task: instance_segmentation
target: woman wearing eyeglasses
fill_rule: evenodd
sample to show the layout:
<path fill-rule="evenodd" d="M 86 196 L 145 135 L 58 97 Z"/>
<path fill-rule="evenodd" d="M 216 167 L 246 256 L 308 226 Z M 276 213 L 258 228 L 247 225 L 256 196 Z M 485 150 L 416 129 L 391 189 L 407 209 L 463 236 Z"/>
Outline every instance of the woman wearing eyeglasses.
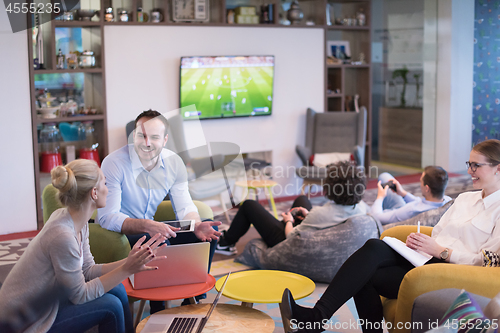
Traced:
<path fill-rule="evenodd" d="M 406 240 L 407 247 L 425 252 L 434 257 L 425 264 L 440 263 L 482 265 L 482 250 L 488 250 L 496 253 L 500 252 L 500 188 L 500 140 L 487 140 L 474 146 L 466 163 L 473 182 L 473 187 L 481 191 L 467 192 L 459 195 L 452 206 L 443 216 L 433 229 L 432 236 L 419 233 L 411 233 Z M 379 295 L 393 299 L 397 298 L 399 287 L 405 274 L 415 267 L 380 239 L 371 239 L 366 242 L 364 246 L 354 253 L 342 266 L 323 295 L 313 308 L 308 308 L 297 305 L 288 289 L 285 290 L 280 308 L 285 328 L 298 328 L 298 332 L 323 332 L 322 321 L 327 322 L 334 313 L 348 300 L 353 296 L 359 316 L 366 323 L 379 324 L 369 327 L 362 325 L 363 332 L 382 332 L 383 309 Z"/>

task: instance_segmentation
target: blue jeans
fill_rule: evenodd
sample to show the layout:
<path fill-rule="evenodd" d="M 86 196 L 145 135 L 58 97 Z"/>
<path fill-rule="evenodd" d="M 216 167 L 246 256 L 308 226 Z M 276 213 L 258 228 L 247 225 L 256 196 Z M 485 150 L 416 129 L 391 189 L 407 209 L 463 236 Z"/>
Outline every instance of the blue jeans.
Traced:
<path fill-rule="evenodd" d="M 127 295 L 123 285 L 119 284 L 118 286 L 112 289 L 101 297 L 85 303 L 76 305 L 69 302 L 65 304 L 61 304 L 54 323 L 48 333 L 65 332 L 83 332 L 97 325 L 99 326 L 99 332 L 114 333 L 131 333 L 135 332 L 133 325 L 132 316 L 129 308 Z"/>
<path fill-rule="evenodd" d="M 396 193 L 394 192 L 390 189 L 388 189 L 387 194 L 383 201 L 383 209 L 396 209 L 401 207 L 405 205 L 406 203 L 403 198 Z M 381 174 L 380 174 L 378 178 L 378 180 L 382 182 L 382 184 L 386 184 L 389 180 L 395 178 L 389 173 L 385 172 Z"/>

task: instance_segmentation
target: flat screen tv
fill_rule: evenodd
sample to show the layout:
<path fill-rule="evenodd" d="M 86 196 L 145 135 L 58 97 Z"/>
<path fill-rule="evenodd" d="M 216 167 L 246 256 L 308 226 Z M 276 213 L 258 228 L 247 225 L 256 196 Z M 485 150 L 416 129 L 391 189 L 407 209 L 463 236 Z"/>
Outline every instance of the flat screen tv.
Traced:
<path fill-rule="evenodd" d="M 271 115 L 272 111 L 274 67 L 274 56 L 194 56 L 190 57 L 181 57 L 180 78 L 180 107 L 183 108 L 182 113 L 184 119 L 212 119 Z"/>

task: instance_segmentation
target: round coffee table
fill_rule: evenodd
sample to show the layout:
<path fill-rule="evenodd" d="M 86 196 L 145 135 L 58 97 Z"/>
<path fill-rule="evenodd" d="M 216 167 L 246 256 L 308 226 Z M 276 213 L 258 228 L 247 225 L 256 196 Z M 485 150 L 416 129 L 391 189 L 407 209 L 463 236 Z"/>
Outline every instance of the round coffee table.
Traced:
<path fill-rule="evenodd" d="M 273 270 L 252 270 L 232 273 L 223 291 L 223 295 L 229 298 L 236 300 L 241 301 L 243 306 L 252 307 L 254 303 L 281 303 L 283 292 L 285 288 L 289 288 L 295 299 L 305 298 L 315 290 L 315 283 L 310 279 L 301 275 L 289 272 Z M 225 279 L 225 275 L 217 281 L 214 286 L 219 291 Z"/>
<path fill-rule="evenodd" d="M 272 193 L 272 187 L 273 187 L 279 184 L 278 183 L 274 181 L 268 180 L 250 180 L 246 181 L 239 181 L 235 183 L 236 186 L 249 188 L 248 189 L 248 191 L 247 198 L 250 191 L 250 190 L 254 190 L 255 194 L 257 194 L 257 189 L 260 188 L 266 188 L 269 195 L 269 201 L 274 214 L 277 219 L 279 217 L 278 216 L 274 200 Z"/>
<path fill-rule="evenodd" d="M 172 286 L 155 288 L 135 289 L 134 290 L 128 278 L 122 282 L 126 290 L 128 296 L 139 299 L 140 303 L 137 315 L 133 326 L 137 326 L 142 317 L 146 300 L 159 301 L 164 301 L 189 298 L 191 303 L 195 303 L 194 297 L 202 294 L 212 289 L 215 283 L 215 278 L 211 275 L 207 273 L 207 280 L 202 283 L 198 283 Z M 133 302 L 128 301 L 131 308 L 131 312 L 133 315 Z"/>
<path fill-rule="evenodd" d="M 203 333 L 208 333 L 212 332 L 223 333 L 247 332 L 260 333 L 273 333 L 275 326 L 273 319 L 266 314 L 258 310 L 236 305 L 222 304 L 218 304 L 203 329 Z M 211 305 L 212 304 L 198 304 L 196 305 L 187 305 L 168 309 L 158 312 L 158 314 L 179 314 L 206 315 Z M 140 322 L 136 329 L 136 333 L 141 332 L 151 316 L 148 316 Z"/>

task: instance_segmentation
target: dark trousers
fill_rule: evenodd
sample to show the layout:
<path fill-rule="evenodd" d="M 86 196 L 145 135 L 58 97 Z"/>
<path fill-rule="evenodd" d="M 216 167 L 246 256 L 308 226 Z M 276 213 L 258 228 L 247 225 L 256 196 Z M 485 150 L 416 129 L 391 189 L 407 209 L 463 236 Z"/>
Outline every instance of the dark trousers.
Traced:
<path fill-rule="evenodd" d="M 174 245 L 194 243 L 201 242 L 196 236 L 193 232 L 185 232 L 183 233 L 178 233 L 175 238 L 171 238 L 164 241 L 169 245 Z M 164 301 L 150 301 L 150 313 L 152 314 L 165 309 Z M 146 236 L 146 241 L 150 239 L 150 236 L 147 232 L 146 234 L 126 235 L 128 239 L 131 246 L 132 247 L 142 236 Z M 210 241 L 209 263 L 208 268 L 208 272 L 210 272 L 211 265 L 216 248 L 217 240 Z M 218 226 L 212 227 L 218 232 Z M 213 221 L 211 220 L 203 220 L 206 221 Z"/>
<path fill-rule="evenodd" d="M 359 318 L 369 323 L 378 323 L 379 326 L 371 325 L 380 328 L 383 317 L 383 308 L 379 295 L 393 299 L 397 298 L 401 282 L 406 273 L 415 267 L 380 239 L 370 239 L 361 248 L 351 255 L 341 267 L 320 299 L 315 306 L 321 313 L 324 318 L 329 318 L 346 302 L 353 296 L 358 313 Z M 382 332 L 382 328 L 378 329 L 363 325 L 363 332 Z M 441 259 L 433 258 L 426 263 L 444 263 Z"/>
<path fill-rule="evenodd" d="M 231 224 L 230 228 L 224 233 L 224 241 L 228 244 L 235 244 L 248 230 L 252 223 L 268 247 L 272 247 L 286 239 L 285 233 L 284 232 L 285 226 L 282 221 L 278 220 L 261 205 L 257 201 L 251 200 L 247 200 L 243 202 Z M 313 208 L 306 196 L 299 196 L 293 203 L 292 208 L 297 207 L 303 207 L 310 211 Z M 300 223 L 300 221 L 295 221 L 295 225 Z"/>

